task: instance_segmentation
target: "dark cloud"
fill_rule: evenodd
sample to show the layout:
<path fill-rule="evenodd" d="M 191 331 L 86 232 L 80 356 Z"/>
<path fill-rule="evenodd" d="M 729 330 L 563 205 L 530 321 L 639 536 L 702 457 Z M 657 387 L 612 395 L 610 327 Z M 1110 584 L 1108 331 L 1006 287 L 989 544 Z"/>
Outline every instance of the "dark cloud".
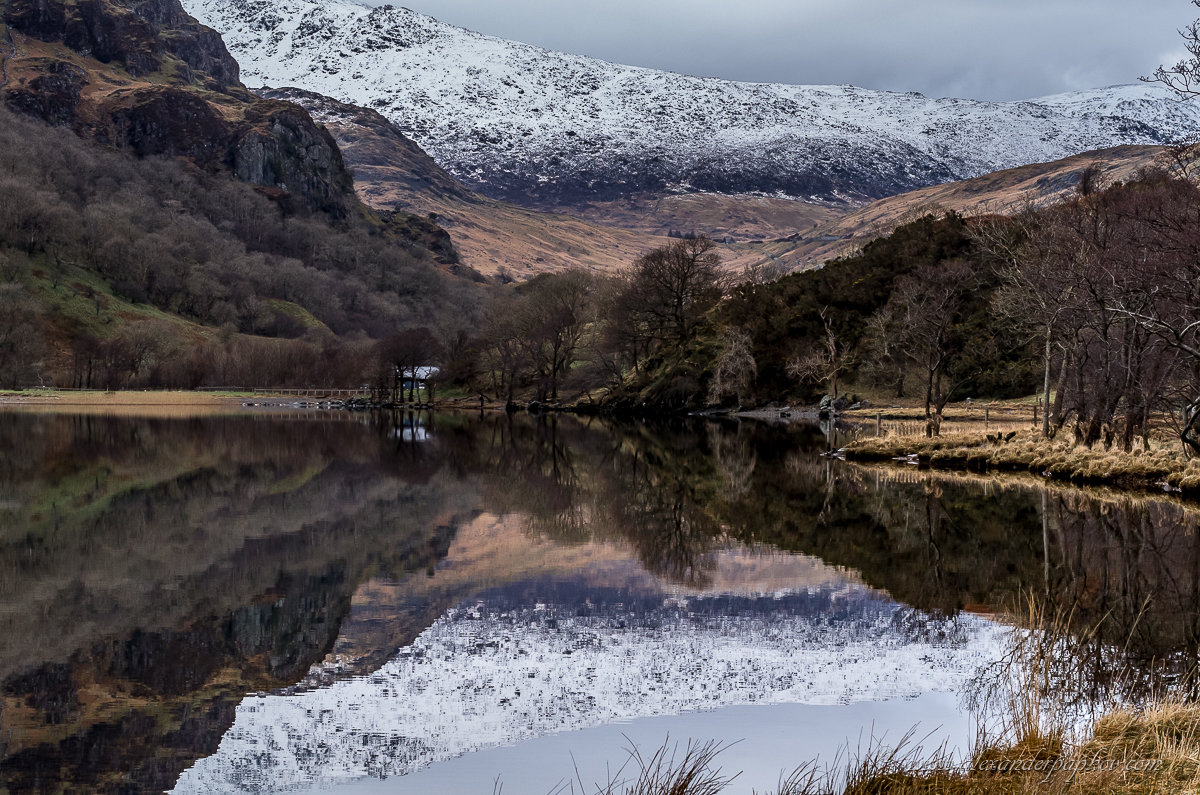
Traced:
<path fill-rule="evenodd" d="M 1184 0 L 775 0 L 398 0 L 414 10 L 488 34 L 623 63 L 728 79 L 806 84 L 853 84 L 874 88 L 986 99 L 1021 99 L 1075 89 L 1130 82 L 1183 53 L 1177 31 L 1200 11 Z"/>

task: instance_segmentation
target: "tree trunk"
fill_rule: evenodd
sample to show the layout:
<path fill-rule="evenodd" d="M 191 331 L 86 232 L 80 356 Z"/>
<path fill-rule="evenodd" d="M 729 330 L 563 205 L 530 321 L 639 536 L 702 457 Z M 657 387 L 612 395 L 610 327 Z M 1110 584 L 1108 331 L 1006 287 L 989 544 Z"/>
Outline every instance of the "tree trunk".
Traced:
<path fill-rule="evenodd" d="M 1044 354 L 1044 367 L 1043 394 L 1044 408 L 1041 434 L 1043 439 L 1048 439 L 1050 435 L 1050 423 L 1051 403 L 1050 390 L 1052 355 L 1052 328 L 1048 325 L 1046 331 Z"/>
<path fill-rule="evenodd" d="M 1053 405 L 1054 425 L 1056 429 L 1060 429 L 1065 421 L 1063 410 L 1065 399 L 1066 382 L 1068 377 L 1068 370 L 1069 356 L 1064 352 L 1063 359 L 1056 387 Z"/>
<path fill-rule="evenodd" d="M 933 399 L 933 388 L 935 372 L 934 370 L 929 370 L 928 373 L 925 400 L 925 417 L 928 421 L 931 415 L 931 406 Z"/>
<path fill-rule="evenodd" d="M 1189 406 L 1184 409 L 1184 426 L 1181 433 L 1181 440 L 1185 446 L 1185 452 L 1190 449 L 1191 455 L 1200 456 L 1200 438 L 1197 438 L 1197 426 L 1200 421 L 1200 397 Z"/>

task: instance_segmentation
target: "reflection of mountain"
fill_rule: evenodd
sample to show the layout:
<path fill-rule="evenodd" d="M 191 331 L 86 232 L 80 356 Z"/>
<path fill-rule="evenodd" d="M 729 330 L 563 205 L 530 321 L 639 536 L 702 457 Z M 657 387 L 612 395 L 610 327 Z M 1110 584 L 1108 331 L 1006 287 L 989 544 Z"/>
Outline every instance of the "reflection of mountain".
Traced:
<path fill-rule="evenodd" d="M 446 551 L 458 511 L 469 508 L 468 495 L 454 479 L 406 485 L 406 466 L 371 429 L 351 424 L 298 424 L 259 419 L 178 422 L 0 415 L 1 432 L 23 441 L 20 462 L 7 455 L 0 476 L 0 501 L 5 507 L 0 558 L 11 563 L 1 584 L 0 644 L 0 788 L 18 791 L 96 790 L 160 791 L 197 757 L 212 752 L 233 717 L 233 707 L 245 692 L 291 685 L 330 649 L 355 589 L 367 573 L 429 567 Z"/>
<path fill-rule="evenodd" d="M 175 421 L 0 414 L 0 789 L 156 790 L 196 759 L 214 751 L 244 693 L 308 687 L 362 688 L 391 669 L 398 650 L 483 642 L 455 652 L 488 676 L 537 652 L 556 666 L 569 656 L 576 665 L 607 644 L 643 666 L 657 654 L 706 660 L 701 672 L 670 668 L 670 675 L 707 682 L 707 660 L 758 652 L 772 667 L 754 669 L 764 682 L 791 666 L 781 643 L 812 650 L 816 638 L 846 671 L 891 649 L 928 644 L 911 622 L 889 623 L 896 603 L 863 595 L 871 588 L 922 611 L 952 616 L 971 606 L 1002 606 L 1023 590 L 1035 589 L 1087 619 L 1111 615 L 1102 640 L 1120 645 L 1134 662 L 1170 657 L 1177 671 L 1194 662 L 1200 631 L 1200 537 L 1196 510 L 1170 500 L 1116 498 L 1082 491 L 842 466 L 814 456 L 824 442 L 816 430 L 727 425 L 617 426 L 562 417 L 435 417 L 427 443 L 390 438 L 387 424 L 269 417 Z M 568 656 L 545 622 L 551 616 L 580 647 Z M 786 691 L 798 698 L 827 697 L 813 687 Z M 586 707 L 578 721 L 602 720 L 611 714 Z M 483 600 L 482 625 L 463 612 Z M 682 695 L 663 709 L 695 708 Z M 368 676 L 357 684 L 334 681 L 345 674 Z M 412 742 L 433 746 L 443 741 L 419 735 Z M 665 628 L 658 641 L 646 624 Z"/>
<path fill-rule="evenodd" d="M 816 559 L 772 550 L 736 547 L 713 552 L 712 585 L 708 591 L 698 591 L 663 580 L 647 572 L 627 545 L 599 541 L 562 544 L 528 528 L 529 517 L 519 514 L 500 517 L 485 513 L 459 528 L 448 551 L 433 571 L 416 573 L 400 579 L 375 579 L 359 587 L 326 665 L 315 668 L 307 683 L 315 685 L 347 676 L 373 673 L 454 605 L 483 598 L 492 600 L 516 593 L 524 596 L 529 588 L 554 602 L 586 604 L 593 593 L 618 592 L 629 597 L 660 602 L 669 595 L 685 599 L 704 593 L 731 595 L 774 595 L 796 590 L 858 583 L 854 574 L 829 568 Z"/>
<path fill-rule="evenodd" d="M 908 611 L 859 586 L 822 588 L 775 597 L 695 597 L 684 600 L 556 582 L 512 585 L 448 612 L 393 660 L 369 676 L 339 681 L 324 689 L 253 697 L 244 702 L 218 753 L 198 763 L 181 778 L 177 792 L 274 791 L 357 778 L 401 775 L 433 761 L 549 733 L 651 716 L 745 704 L 790 703 L 845 703 L 955 689 L 978 665 L 994 657 L 995 628 L 977 617 L 931 620 L 917 633 L 897 618 Z"/>

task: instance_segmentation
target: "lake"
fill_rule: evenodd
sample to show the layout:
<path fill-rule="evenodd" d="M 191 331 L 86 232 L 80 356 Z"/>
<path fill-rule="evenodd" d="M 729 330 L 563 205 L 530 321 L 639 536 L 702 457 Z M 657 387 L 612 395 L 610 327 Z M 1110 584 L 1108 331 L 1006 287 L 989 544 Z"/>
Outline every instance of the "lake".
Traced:
<path fill-rule="evenodd" d="M 629 754 L 715 741 L 734 793 L 772 790 L 781 774 L 815 757 L 835 766 L 866 748 L 901 742 L 967 751 L 975 728 L 971 697 L 1010 643 L 1010 613 L 1034 598 L 1099 631 L 1080 635 L 1055 687 L 1078 708 L 1140 697 L 1154 689 L 1190 687 L 1200 641 L 1200 515 L 1194 507 L 1165 497 L 1050 487 L 1033 478 L 991 479 L 894 467 L 865 468 L 821 457 L 827 438 L 816 426 L 701 422 L 621 424 L 565 416 L 416 414 L 384 416 L 296 411 L 170 419 L 0 412 L 0 791 L 351 792 L 528 793 L 574 792 L 630 777 Z"/>

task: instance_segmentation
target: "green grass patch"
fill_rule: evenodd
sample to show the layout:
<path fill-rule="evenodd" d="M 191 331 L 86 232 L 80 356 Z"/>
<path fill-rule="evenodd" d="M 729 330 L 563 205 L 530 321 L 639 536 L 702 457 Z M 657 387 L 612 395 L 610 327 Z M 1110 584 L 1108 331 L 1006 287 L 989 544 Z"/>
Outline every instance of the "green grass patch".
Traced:
<path fill-rule="evenodd" d="M 270 299 L 264 302 L 273 312 L 288 318 L 299 324 L 306 330 L 318 330 L 331 334 L 333 333 L 326 324 L 315 317 L 310 311 L 299 305 L 292 302 L 279 299 Z"/>

